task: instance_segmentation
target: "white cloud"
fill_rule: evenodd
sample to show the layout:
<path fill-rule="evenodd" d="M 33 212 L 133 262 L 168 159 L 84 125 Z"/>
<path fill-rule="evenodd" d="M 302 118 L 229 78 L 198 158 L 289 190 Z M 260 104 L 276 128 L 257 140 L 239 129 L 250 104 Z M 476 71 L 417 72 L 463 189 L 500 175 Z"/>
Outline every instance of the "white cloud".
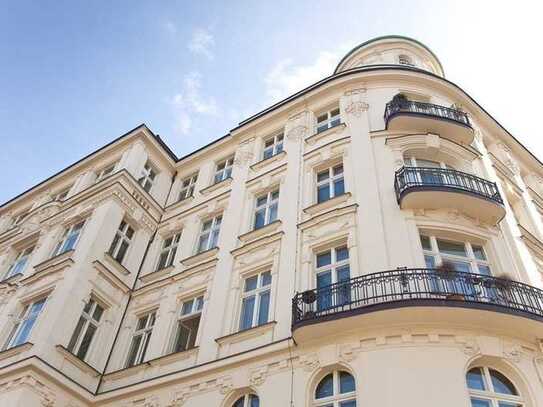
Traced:
<path fill-rule="evenodd" d="M 176 116 L 176 128 L 179 133 L 184 135 L 190 133 L 195 116 L 199 115 L 216 116 L 219 110 L 216 102 L 214 98 L 210 96 L 204 96 L 202 93 L 202 75 L 198 72 L 192 72 L 184 76 L 182 86 L 182 90 L 173 97 L 172 102 L 174 113 Z"/>
<path fill-rule="evenodd" d="M 214 37 L 208 30 L 202 29 L 196 29 L 193 33 L 190 41 L 188 47 L 191 52 L 195 54 L 202 55 L 206 57 L 211 60 L 214 56 L 212 52 L 212 49 L 215 43 Z"/>

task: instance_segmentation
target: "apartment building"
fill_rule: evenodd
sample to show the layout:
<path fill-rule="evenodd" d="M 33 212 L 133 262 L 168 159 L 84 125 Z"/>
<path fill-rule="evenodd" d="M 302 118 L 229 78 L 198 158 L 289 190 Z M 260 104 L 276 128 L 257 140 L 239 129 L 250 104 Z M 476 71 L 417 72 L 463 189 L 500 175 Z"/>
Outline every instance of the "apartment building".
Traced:
<path fill-rule="evenodd" d="M 181 158 L 143 124 L 0 206 L 0 406 L 20 407 L 182 407 L 319 407 L 435 407 L 542 407 L 543 403 L 543 164 L 460 87 L 446 79 L 440 61 L 428 47 L 408 37 L 388 36 L 367 41 L 347 53 L 330 76 L 243 121 L 223 137 Z"/>

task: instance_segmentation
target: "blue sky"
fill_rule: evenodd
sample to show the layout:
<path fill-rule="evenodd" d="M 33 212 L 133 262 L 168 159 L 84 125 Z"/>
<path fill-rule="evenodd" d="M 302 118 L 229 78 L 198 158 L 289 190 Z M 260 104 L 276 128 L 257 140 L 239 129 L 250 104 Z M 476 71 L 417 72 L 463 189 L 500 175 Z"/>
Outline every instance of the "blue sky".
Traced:
<path fill-rule="evenodd" d="M 542 7 L 535 1 L 500 2 L 492 1 L 300 1 L 81 1 L 50 1 L 2 0 L 0 16 L 0 119 L 3 125 L 0 154 L 6 176 L 0 178 L 0 203 L 7 200 L 143 122 L 160 134 L 178 155 L 183 155 L 227 132 L 243 119 L 276 101 L 331 73 L 340 58 L 354 45 L 376 36 L 394 34 L 411 36 L 428 45 L 443 62 L 447 78 L 463 87 L 507 128 L 543 159 L 543 135 L 538 124 L 543 89 L 541 71 Z"/>

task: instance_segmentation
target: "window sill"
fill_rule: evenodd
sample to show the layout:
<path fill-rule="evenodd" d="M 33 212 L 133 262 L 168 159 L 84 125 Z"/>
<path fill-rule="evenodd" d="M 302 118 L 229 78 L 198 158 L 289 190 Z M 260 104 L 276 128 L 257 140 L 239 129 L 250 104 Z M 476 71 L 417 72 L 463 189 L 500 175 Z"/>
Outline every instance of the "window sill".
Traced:
<path fill-rule="evenodd" d="M 33 344 L 29 342 L 25 342 L 25 343 L 16 346 L 5 350 L 0 352 L 0 361 L 3 360 L 7 359 L 13 356 L 18 355 L 32 348 Z"/>
<path fill-rule="evenodd" d="M 54 266 L 58 267 L 63 263 L 69 261 L 73 263 L 72 255 L 76 251 L 73 249 L 60 254 L 59 254 L 44 261 L 34 266 L 34 269 L 36 273 L 43 271 L 48 268 Z"/>
<path fill-rule="evenodd" d="M 286 155 L 286 151 L 284 150 L 266 159 L 264 159 L 255 163 L 250 166 L 250 170 L 257 171 L 267 166 L 272 163 L 282 160 Z"/>
<path fill-rule="evenodd" d="M 118 272 L 123 275 L 129 275 L 132 273 L 108 253 L 106 253 L 108 252 L 104 253 L 104 258 L 105 262 Z"/>
<path fill-rule="evenodd" d="M 337 132 L 342 132 L 346 126 L 346 124 L 345 123 L 341 123 L 337 125 L 321 132 L 315 133 L 305 139 L 305 142 L 310 145 L 313 145 L 325 137 L 333 134 Z"/>
<path fill-rule="evenodd" d="M 6 284 L 10 285 L 14 282 L 18 281 L 23 275 L 23 273 L 17 273 L 0 281 L 0 284 Z"/>
<path fill-rule="evenodd" d="M 258 229 L 256 229 L 241 235 L 237 237 L 241 242 L 245 244 L 252 241 L 264 236 L 276 232 L 280 228 L 282 224 L 281 220 L 276 220 Z"/>
<path fill-rule="evenodd" d="M 196 347 L 182 351 L 171 353 L 149 360 L 150 361 L 146 362 L 152 366 L 161 366 L 173 363 L 182 360 L 187 359 L 197 354 L 199 347 L 195 346 Z"/>
<path fill-rule="evenodd" d="M 239 342 L 247 339 L 255 337 L 260 336 L 265 333 L 271 331 L 277 323 L 276 321 L 271 321 L 264 324 L 233 333 L 216 339 L 214 340 L 220 345 Z"/>
<path fill-rule="evenodd" d="M 192 195 L 180 201 L 177 201 L 167 206 L 165 209 L 170 210 L 176 209 L 176 208 L 184 206 L 194 201 L 195 198 L 194 195 Z"/>
<path fill-rule="evenodd" d="M 154 271 L 139 278 L 144 283 L 148 283 L 169 275 L 169 274 L 176 268 L 172 265 L 162 269 Z"/>
<path fill-rule="evenodd" d="M 351 196 L 351 192 L 347 192 L 326 201 L 312 205 L 303 209 L 304 213 L 314 215 L 332 208 L 338 205 L 347 201 Z"/>
<path fill-rule="evenodd" d="M 181 264 L 187 267 L 193 266 L 199 264 L 216 257 L 219 251 L 219 247 L 214 247 L 214 248 L 206 250 L 195 255 L 185 258 L 181 260 Z"/>
<path fill-rule="evenodd" d="M 206 195 L 210 193 L 223 187 L 227 187 L 231 185 L 233 178 L 229 177 L 217 183 L 215 183 L 205 188 L 200 190 L 200 193 Z"/>
<path fill-rule="evenodd" d="M 61 345 L 56 345 L 55 347 L 60 354 L 62 354 L 65 359 L 75 366 L 82 370 L 86 373 L 91 375 L 98 378 L 101 374 L 98 370 L 93 367 L 86 362 L 80 359 L 75 355 L 68 350 L 68 349 Z"/>

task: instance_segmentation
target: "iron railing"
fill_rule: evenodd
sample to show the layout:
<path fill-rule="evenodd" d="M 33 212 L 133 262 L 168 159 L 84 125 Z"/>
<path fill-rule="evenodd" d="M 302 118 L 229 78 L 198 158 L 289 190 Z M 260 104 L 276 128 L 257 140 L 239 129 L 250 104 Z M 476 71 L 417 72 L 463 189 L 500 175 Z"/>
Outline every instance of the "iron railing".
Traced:
<path fill-rule="evenodd" d="M 428 116 L 449 120 L 471 127 L 469 119 L 466 113 L 456 109 L 424 102 L 412 101 L 399 97 L 395 97 L 391 102 L 387 103 L 384 115 L 385 122 L 388 128 L 388 121 L 396 115 L 403 113 Z"/>
<path fill-rule="evenodd" d="M 371 312 L 372 308 L 382 309 L 384 305 L 390 308 L 408 306 L 410 301 L 413 305 L 452 305 L 454 301 L 459 306 L 478 308 L 483 304 L 483 308 L 501 309 L 508 313 L 516 312 L 543 319 L 543 290 L 518 282 L 490 276 L 449 270 L 399 268 L 394 270 L 369 274 L 327 286 L 298 293 L 293 297 L 292 310 L 293 326 L 310 321 L 316 322 L 320 319 L 332 319 L 341 316 L 337 314 L 351 311 L 355 313 Z"/>
<path fill-rule="evenodd" d="M 405 166 L 396 171 L 395 176 L 394 186 L 398 203 L 404 194 L 410 190 L 430 189 L 457 190 L 461 192 L 467 192 L 493 201 L 500 204 L 504 204 L 496 184 L 496 183 L 481 178 L 474 175 L 450 169 L 423 167 L 413 167 Z"/>

